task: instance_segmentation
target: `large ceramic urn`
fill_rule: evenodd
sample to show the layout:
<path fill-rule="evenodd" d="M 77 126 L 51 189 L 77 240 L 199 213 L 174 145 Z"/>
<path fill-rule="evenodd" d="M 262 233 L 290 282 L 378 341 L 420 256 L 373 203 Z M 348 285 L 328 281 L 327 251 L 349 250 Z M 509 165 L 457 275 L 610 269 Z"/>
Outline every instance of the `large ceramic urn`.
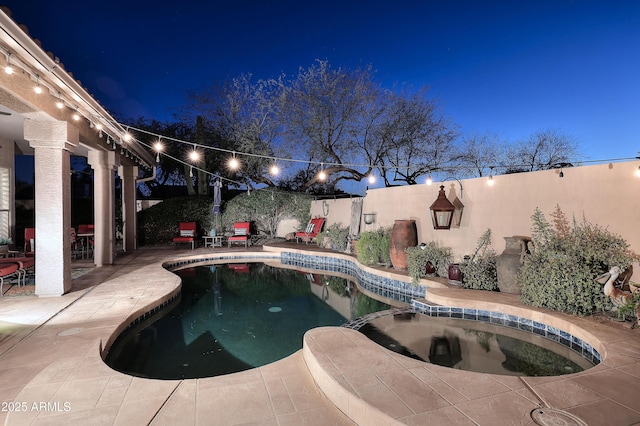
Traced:
<path fill-rule="evenodd" d="M 520 294 L 522 287 L 519 277 L 519 273 L 524 260 L 524 256 L 528 251 L 528 245 L 532 239 L 525 236 L 513 236 L 511 237 L 504 237 L 506 244 L 505 249 L 497 258 L 496 264 L 498 285 L 500 292 L 516 294 Z"/>
<path fill-rule="evenodd" d="M 395 269 L 404 270 L 408 269 L 406 248 L 417 246 L 417 228 L 414 220 L 396 220 L 391 231 L 390 242 L 390 257 L 392 265 Z"/>

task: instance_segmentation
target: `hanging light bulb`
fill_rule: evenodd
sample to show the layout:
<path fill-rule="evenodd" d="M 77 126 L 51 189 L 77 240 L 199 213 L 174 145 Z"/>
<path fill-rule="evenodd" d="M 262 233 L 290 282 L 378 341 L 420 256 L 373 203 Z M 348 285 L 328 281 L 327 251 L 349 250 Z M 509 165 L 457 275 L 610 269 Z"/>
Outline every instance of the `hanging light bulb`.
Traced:
<path fill-rule="evenodd" d="M 13 69 L 11 65 L 10 59 L 11 57 L 11 53 L 8 53 L 7 56 L 7 64 L 5 67 L 5 73 L 10 75 L 13 74 Z"/>
<path fill-rule="evenodd" d="M 640 177 L 640 166 L 638 166 L 638 169 L 636 171 L 636 176 L 639 177 Z"/>
<path fill-rule="evenodd" d="M 495 183 L 493 177 L 493 170 L 494 166 L 490 167 L 490 175 L 488 180 L 487 183 L 489 186 L 493 186 Z"/>
<path fill-rule="evenodd" d="M 39 83 L 39 75 L 36 75 L 36 86 L 34 87 L 34 91 L 36 94 L 40 94 L 43 92 L 42 88 Z"/>
<path fill-rule="evenodd" d="M 280 172 L 280 171 L 279 167 L 275 164 L 273 164 L 270 168 L 270 174 L 273 176 L 277 176 Z"/>
<path fill-rule="evenodd" d="M 127 142 L 131 141 L 132 137 L 128 130 L 124 133 L 123 138 L 124 142 Z"/>
<path fill-rule="evenodd" d="M 189 154 L 189 159 L 194 162 L 195 162 L 199 161 L 200 157 L 200 153 L 194 148 Z"/>
<path fill-rule="evenodd" d="M 559 173 L 559 177 L 562 178 L 564 177 L 564 174 L 562 168 L 561 168 Z"/>
<path fill-rule="evenodd" d="M 327 175 L 325 171 L 324 170 L 324 165 L 322 162 L 320 165 L 320 170 L 317 175 L 317 179 L 320 181 L 324 181 L 327 179 Z"/>
<path fill-rule="evenodd" d="M 429 174 L 426 180 L 426 184 L 430 186 L 431 184 L 432 186 L 433 181 L 431 175 L 432 174 Z"/>
<path fill-rule="evenodd" d="M 78 121 L 80 120 L 80 116 L 77 111 L 75 111 L 72 116 L 72 117 L 74 121 Z"/>
<path fill-rule="evenodd" d="M 156 152 L 156 162 L 159 163 L 160 161 L 160 152 L 162 152 L 164 148 L 164 147 L 160 139 L 158 139 L 154 144 L 154 146 L 153 147 Z"/>
<path fill-rule="evenodd" d="M 370 184 L 371 184 L 375 183 L 376 179 L 375 175 L 372 173 L 370 173 L 367 179 Z"/>
<path fill-rule="evenodd" d="M 62 109 L 64 106 L 64 104 L 61 97 L 61 93 L 59 91 L 58 94 L 58 101 L 57 99 L 56 105 L 58 109 Z"/>
<path fill-rule="evenodd" d="M 227 164 L 227 165 L 229 169 L 234 171 L 238 169 L 240 166 L 240 164 L 238 160 L 235 155 L 235 150 L 232 154 L 232 156 L 229 160 Z"/>

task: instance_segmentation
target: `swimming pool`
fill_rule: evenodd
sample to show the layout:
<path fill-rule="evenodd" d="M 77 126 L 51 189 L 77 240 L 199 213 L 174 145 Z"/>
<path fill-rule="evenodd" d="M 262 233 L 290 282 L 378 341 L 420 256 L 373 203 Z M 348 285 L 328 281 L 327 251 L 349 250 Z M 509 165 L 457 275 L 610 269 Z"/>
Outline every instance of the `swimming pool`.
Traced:
<path fill-rule="evenodd" d="M 390 350 L 415 359 L 451 368 L 490 374 L 525 376 L 554 376 L 575 373 L 593 367 L 594 363 L 569 347 L 537 335 L 516 329 L 478 321 L 471 321 L 459 318 L 430 316 L 407 309 L 389 311 L 371 315 L 372 318 L 356 328 L 372 340 Z"/>
<path fill-rule="evenodd" d="M 389 305 L 373 300 L 362 293 L 347 279 L 324 274 L 279 268 L 262 263 L 232 263 L 191 267 L 177 271 L 183 282 L 180 295 L 168 306 L 122 333 L 110 348 L 105 361 L 114 369 L 135 376 L 165 379 L 200 378 L 222 375 L 258 367 L 284 358 L 302 348 L 302 338 L 305 332 L 314 327 L 340 325 L 352 318 L 376 311 L 389 309 Z"/>

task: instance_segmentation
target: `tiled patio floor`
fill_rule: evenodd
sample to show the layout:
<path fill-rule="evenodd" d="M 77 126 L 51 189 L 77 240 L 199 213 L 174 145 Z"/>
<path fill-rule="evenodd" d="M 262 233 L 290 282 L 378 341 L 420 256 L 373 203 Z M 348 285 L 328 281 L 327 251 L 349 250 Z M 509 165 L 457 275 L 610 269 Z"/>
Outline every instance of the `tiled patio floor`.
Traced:
<path fill-rule="evenodd" d="M 39 298 L 35 296 L 3 297 L 0 301 L 0 420 L 10 425 L 38 424 L 209 425 L 263 424 L 268 425 L 334 424 L 343 425 L 354 424 L 351 418 L 364 425 L 394 424 L 534 424 L 529 412 L 537 408 L 566 410 L 591 425 L 626 425 L 640 423 L 640 331 L 585 319 L 575 319 L 575 324 L 603 342 L 605 362 L 583 373 L 551 378 L 518 378 L 463 372 L 407 359 L 384 349 L 353 330 L 338 328 L 318 328 L 306 334 L 304 349 L 283 360 L 254 370 L 215 378 L 167 381 L 133 378 L 110 369 L 102 361 L 99 350 L 111 336 L 131 319 L 155 306 L 178 290 L 179 282 L 176 276 L 161 267 L 162 262 L 181 256 L 207 254 L 212 249 L 188 251 L 161 248 L 146 248 L 117 258 L 116 265 L 99 268 L 73 281 L 75 291 L 58 298 Z M 460 300 L 465 304 L 501 303 L 494 294 L 466 291 L 452 293 L 445 289 L 436 289 L 432 295 L 441 300 Z M 517 301 L 507 298 L 503 302 L 519 309 Z"/>

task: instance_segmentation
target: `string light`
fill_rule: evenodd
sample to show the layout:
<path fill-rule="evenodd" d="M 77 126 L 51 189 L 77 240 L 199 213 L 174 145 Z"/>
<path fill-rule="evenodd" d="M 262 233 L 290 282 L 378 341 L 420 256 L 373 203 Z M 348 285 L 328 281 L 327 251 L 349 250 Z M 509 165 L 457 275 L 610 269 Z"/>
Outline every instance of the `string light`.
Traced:
<path fill-rule="evenodd" d="M 43 91 L 41 85 L 40 87 L 39 78 L 40 78 L 39 75 L 36 75 L 36 85 L 34 88 L 34 92 L 37 94 L 41 94 Z"/>
<path fill-rule="evenodd" d="M 194 148 L 189 154 L 189 158 L 192 162 L 196 162 L 199 161 L 200 157 L 200 154 L 195 147 Z"/>
<path fill-rule="evenodd" d="M 327 175 L 325 171 L 324 170 L 324 165 L 325 164 L 321 163 L 321 167 L 317 177 L 319 181 L 324 181 L 327 179 Z"/>
<path fill-rule="evenodd" d="M 372 173 L 370 173 L 368 177 L 368 183 L 372 184 L 375 183 L 376 179 L 375 175 Z"/>
<path fill-rule="evenodd" d="M 80 116 L 77 111 L 75 111 L 72 116 L 72 117 L 74 121 L 78 121 L 80 120 Z"/>
<path fill-rule="evenodd" d="M 492 165 L 490 168 L 490 175 L 488 180 L 487 183 L 488 186 L 493 186 L 495 182 L 494 183 L 493 175 L 493 171 L 494 167 Z"/>
<path fill-rule="evenodd" d="M 275 164 L 273 164 L 270 168 L 270 173 L 272 176 L 276 176 L 279 175 L 280 171 L 279 167 Z"/>
<path fill-rule="evenodd" d="M 426 184 L 429 186 L 431 186 L 433 182 L 433 180 L 431 174 L 429 174 L 426 180 Z"/>
<path fill-rule="evenodd" d="M 159 163 L 160 161 L 160 152 L 162 152 L 164 148 L 164 147 L 160 139 L 158 139 L 154 144 L 154 146 L 153 147 L 156 152 L 156 163 Z"/>
<path fill-rule="evenodd" d="M 58 109 L 62 109 L 64 106 L 64 104 L 61 97 L 61 93 L 59 91 L 58 94 L 58 101 L 57 99 L 56 105 Z"/>
<path fill-rule="evenodd" d="M 229 160 L 227 164 L 228 168 L 233 171 L 239 169 L 240 165 L 239 160 L 236 158 L 235 153 L 236 155 L 235 150 L 232 154 L 232 156 Z"/>
<path fill-rule="evenodd" d="M 11 57 L 11 53 L 7 53 L 7 64 L 5 67 L 5 73 L 9 75 L 13 74 L 13 68 L 11 65 L 10 59 Z"/>

